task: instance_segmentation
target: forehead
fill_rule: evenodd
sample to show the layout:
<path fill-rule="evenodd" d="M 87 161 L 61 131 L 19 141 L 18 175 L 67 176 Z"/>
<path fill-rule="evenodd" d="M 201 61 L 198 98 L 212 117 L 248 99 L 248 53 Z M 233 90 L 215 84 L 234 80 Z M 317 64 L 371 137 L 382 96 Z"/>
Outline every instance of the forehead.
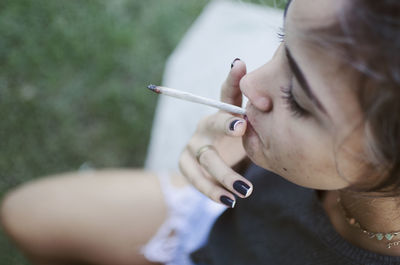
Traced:
<path fill-rule="evenodd" d="M 343 62 L 338 55 L 334 51 L 311 42 L 310 39 L 310 32 L 315 33 L 315 30 L 328 27 L 335 24 L 338 20 L 341 11 L 345 6 L 345 0 L 293 0 L 287 12 L 285 23 L 285 28 L 286 36 L 285 41 L 294 58 L 303 72 L 313 92 L 327 111 L 329 120 L 320 113 L 323 120 L 331 125 L 335 128 L 341 127 L 352 126 L 356 120 L 359 121 L 362 115 L 355 92 L 352 88 L 356 85 L 353 79 L 352 71 L 346 71 L 343 67 Z"/>
<path fill-rule="evenodd" d="M 297 26 L 307 28 L 312 28 L 324 26 L 327 26 L 333 23 L 337 20 L 337 16 L 340 12 L 341 8 L 344 6 L 345 0 L 317 0 L 319 1 L 311 0 L 291 0 L 290 7 L 287 12 L 290 13 L 289 18 L 295 23 L 302 22 Z"/>

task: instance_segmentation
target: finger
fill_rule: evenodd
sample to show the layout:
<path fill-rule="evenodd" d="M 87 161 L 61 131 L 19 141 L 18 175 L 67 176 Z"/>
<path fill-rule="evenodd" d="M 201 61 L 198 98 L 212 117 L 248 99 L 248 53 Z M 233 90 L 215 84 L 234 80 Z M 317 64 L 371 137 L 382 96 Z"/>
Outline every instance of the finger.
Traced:
<path fill-rule="evenodd" d="M 233 208 L 236 202 L 235 198 L 232 194 L 222 187 L 216 183 L 206 177 L 203 173 L 201 168 L 195 159 L 185 150 L 182 154 L 180 161 L 179 166 L 181 172 L 187 179 L 190 183 L 202 193 L 217 203 L 221 203 L 226 206 Z"/>
<path fill-rule="evenodd" d="M 239 86 L 241 78 L 246 74 L 246 66 L 244 62 L 237 58 L 236 58 L 231 65 L 231 69 L 229 73 L 227 78 L 223 84 L 221 90 L 221 101 L 238 106 L 242 106 L 242 94 L 240 90 L 240 86 Z"/>
<path fill-rule="evenodd" d="M 215 149 L 210 148 L 206 151 L 202 153 L 199 159 L 200 165 L 204 167 L 210 175 L 214 177 L 217 181 L 227 189 L 232 192 L 238 195 L 239 197 L 244 198 L 248 197 L 252 193 L 253 187 L 251 183 L 245 178 L 238 174 L 225 164 Z"/>
<path fill-rule="evenodd" d="M 244 119 L 237 117 L 225 112 L 219 112 L 203 120 L 199 125 L 198 130 L 198 135 L 209 136 L 209 139 L 204 139 L 199 144 L 195 135 L 194 141 L 195 143 L 195 148 L 202 146 L 206 144 L 210 144 L 211 141 L 210 139 L 214 139 L 219 136 L 231 136 L 238 137 L 243 136 L 245 132 L 247 127 L 247 123 Z M 204 142 L 204 140 L 209 141 L 209 142 Z"/>

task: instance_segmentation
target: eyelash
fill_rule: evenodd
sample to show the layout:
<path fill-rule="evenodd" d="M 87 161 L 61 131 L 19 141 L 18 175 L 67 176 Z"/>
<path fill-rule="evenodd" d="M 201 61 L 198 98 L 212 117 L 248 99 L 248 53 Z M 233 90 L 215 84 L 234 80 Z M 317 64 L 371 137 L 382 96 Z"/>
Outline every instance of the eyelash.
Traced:
<path fill-rule="evenodd" d="M 285 38 L 285 33 L 283 28 L 281 27 L 280 26 L 278 33 L 277 31 L 277 36 L 279 40 L 281 43 L 284 42 Z"/>
<path fill-rule="evenodd" d="M 293 86 L 291 83 L 289 87 L 282 87 L 281 90 L 283 94 L 282 98 L 290 111 L 293 115 L 295 117 L 305 117 L 309 115 L 309 113 L 303 108 L 298 104 L 294 97 L 292 92 Z M 284 42 L 285 40 L 285 33 L 283 28 L 279 28 L 279 33 L 278 31 L 277 36 L 280 42 Z"/>
<path fill-rule="evenodd" d="M 300 106 L 295 99 L 292 92 L 293 86 L 291 85 L 288 87 L 281 87 L 281 91 L 283 94 L 282 98 L 290 111 L 293 115 L 295 117 L 307 117 L 309 114 L 309 112 Z"/>

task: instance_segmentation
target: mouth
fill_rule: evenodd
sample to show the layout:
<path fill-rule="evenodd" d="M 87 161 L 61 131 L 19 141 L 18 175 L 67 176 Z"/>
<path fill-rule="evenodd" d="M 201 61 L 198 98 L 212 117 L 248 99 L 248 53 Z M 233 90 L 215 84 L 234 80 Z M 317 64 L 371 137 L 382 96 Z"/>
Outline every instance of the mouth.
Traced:
<path fill-rule="evenodd" d="M 250 103 L 246 107 L 246 116 L 243 116 L 247 123 L 247 128 L 245 134 L 243 138 L 243 143 L 248 154 L 253 154 L 257 153 L 262 156 L 264 151 L 269 149 L 269 138 L 266 134 L 265 128 L 265 124 L 263 124 L 263 120 L 265 123 L 265 118 L 263 118 L 256 108 L 254 108 Z"/>
<path fill-rule="evenodd" d="M 246 115 L 244 117 L 245 121 L 246 120 L 248 128 L 254 130 L 253 124 L 255 124 L 255 120 L 254 119 L 255 115 L 253 107 L 251 103 L 249 102 L 247 102 L 246 109 Z"/>
<path fill-rule="evenodd" d="M 245 113 L 244 118 L 247 123 L 250 123 L 248 119 L 248 117 Z"/>
<path fill-rule="evenodd" d="M 245 114 L 244 118 L 247 123 L 247 127 L 246 132 L 247 135 L 258 135 L 255 130 L 248 116 L 246 115 Z"/>
<path fill-rule="evenodd" d="M 254 129 L 247 115 L 246 116 L 245 114 L 244 119 L 247 123 L 247 128 L 250 129 Z"/>
<path fill-rule="evenodd" d="M 258 134 L 252 124 L 252 117 L 253 117 L 251 113 L 247 107 L 246 109 L 247 115 L 243 116 L 247 124 L 247 128 L 245 134 L 244 134 L 242 139 L 244 148 L 249 158 L 252 159 L 258 151 L 256 151 L 260 148 L 260 144 L 261 140 Z"/>

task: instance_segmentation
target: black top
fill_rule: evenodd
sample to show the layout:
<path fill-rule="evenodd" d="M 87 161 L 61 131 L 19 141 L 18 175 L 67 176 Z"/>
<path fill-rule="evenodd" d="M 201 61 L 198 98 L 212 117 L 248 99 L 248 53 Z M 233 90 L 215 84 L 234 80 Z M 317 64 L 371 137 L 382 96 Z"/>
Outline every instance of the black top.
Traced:
<path fill-rule="evenodd" d="M 382 264 L 400 264 L 400 257 L 386 256 L 377 254 L 354 246 L 347 242 L 335 231 L 323 209 L 316 192 L 293 184 L 270 172 L 255 166 L 251 166 L 245 175 L 254 184 L 254 193 L 247 199 L 238 201 L 235 208 L 226 210 L 216 221 L 210 233 L 206 245 L 190 255 L 197 265 L 285 265 L 338 264 L 342 265 L 353 264 L 371 265 Z"/>

